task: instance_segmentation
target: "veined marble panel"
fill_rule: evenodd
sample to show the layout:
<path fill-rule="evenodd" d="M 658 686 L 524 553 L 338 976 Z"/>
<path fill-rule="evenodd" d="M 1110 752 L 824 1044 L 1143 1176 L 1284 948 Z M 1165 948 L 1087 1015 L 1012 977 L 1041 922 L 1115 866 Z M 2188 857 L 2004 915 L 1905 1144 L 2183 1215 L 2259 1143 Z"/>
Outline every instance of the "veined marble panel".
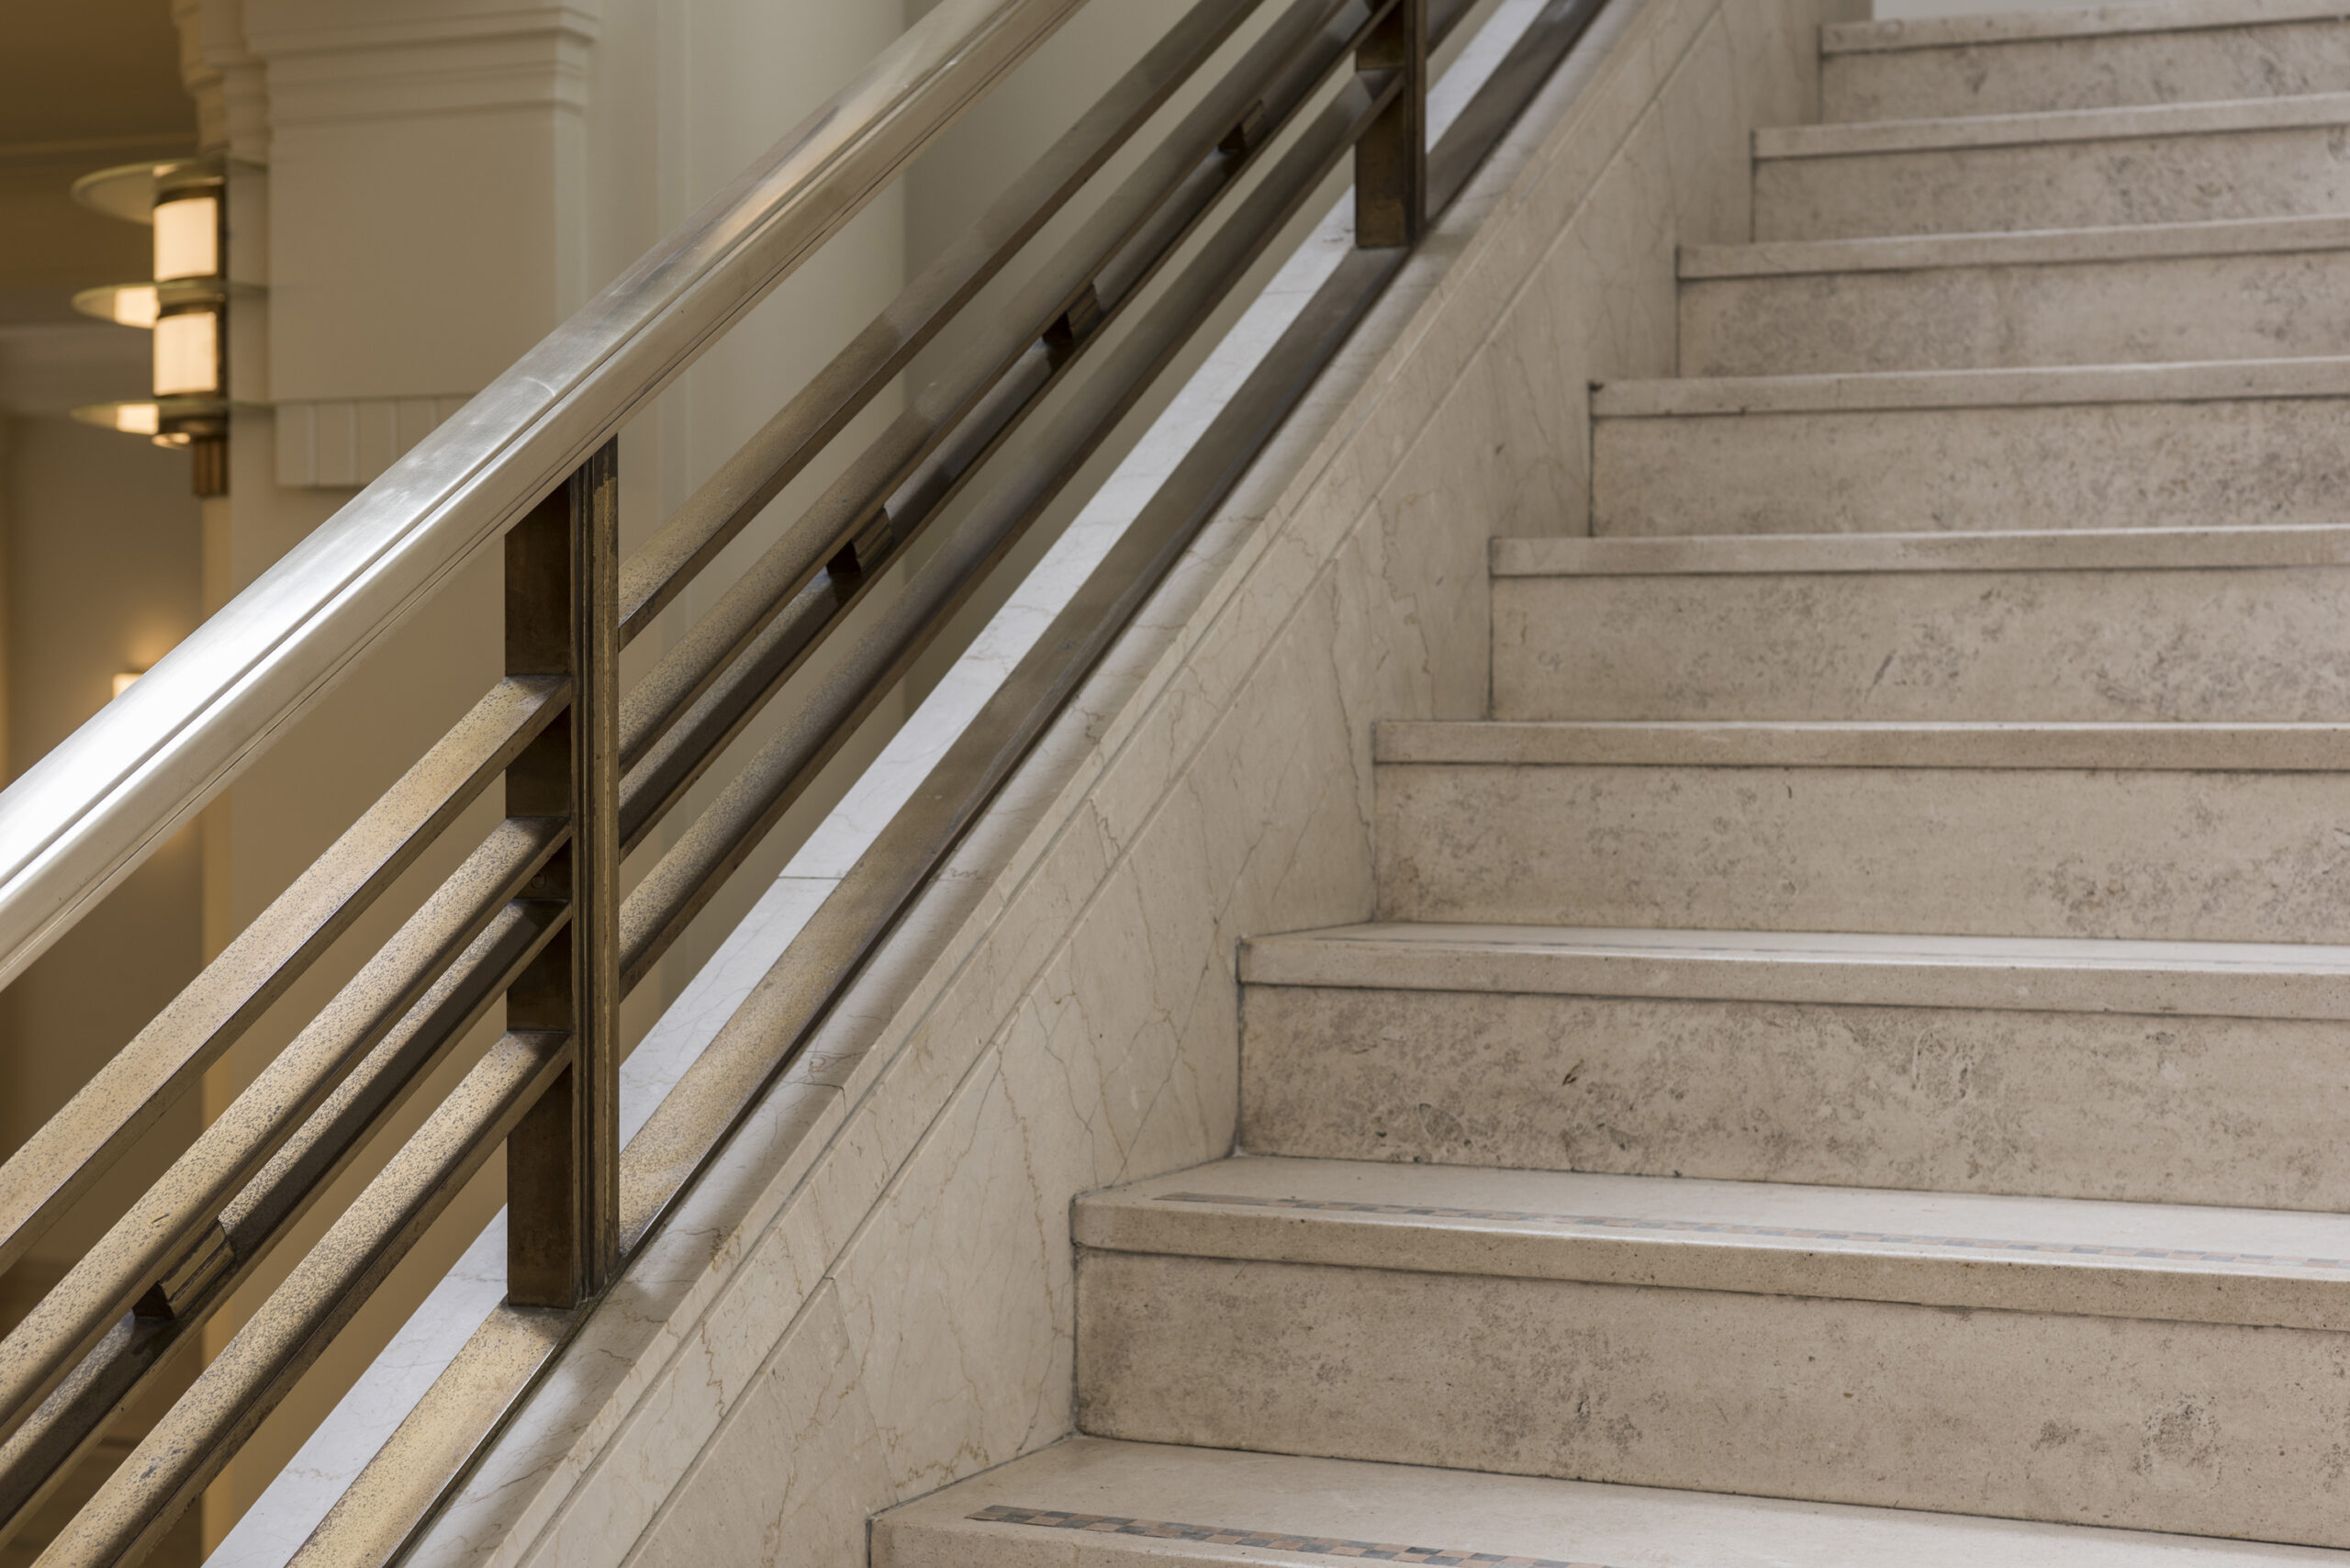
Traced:
<path fill-rule="evenodd" d="M 2062 116 L 1919 122 L 1920 126 L 1966 128 L 1942 145 L 1907 122 L 1784 132 L 1757 145 L 1754 239 L 1767 241 L 2054 229 L 2350 213 L 2349 95 L 2272 103 L 2328 106 L 2294 114 L 2233 116 L 2246 123 L 2219 124 L 2210 106 L 2090 112 L 2118 117 L 2113 134 L 2085 137 Z M 1832 143 L 1820 132 L 1897 130 L 1875 146 L 1858 135 Z"/>
<path fill-rule="evenodd" d="M 2342 1070 L 2350 1036 L 2344 1022 L 2077 1012 L 1250 985 L 1244 999 L 1241 1148 L 1259 1154 L 1831 1184 L 2283 1208 L 2350 1209 L 2350 1180 L 2331 1154 L 2350 1099 Z"/>
<path fill-rule="evenodd" d="M 2339 895 L 2350 852 L 2335 827 L 2344 774 L 2329 770 L 2262 772 L 2143 767 L 2116 746 L 2105 766 L 2019 767 L 1731 765 L 1688 758 L 1643 766 L 1635 756 L 1574 767 L 1491 763 L 1382 765 L 1378 771 L 1381 917 L 1388 920 L 2266 942 L 2341 942 L 2350 937 L 2350 904 Z"/>
<path fill-rule="evenodd" d="M 1699 556 L 1678 574 L 1498 577 L 1494 585 L 1494 718 L 1508 720 L 2292 721 L 2350 721 L 2350 647 L 2333 630 L 2350 621 L 2350 570 L 2307 566 L 2244 570 L 2053 570 L 1707 574 Z"/>
<path fill-rule="evenodd" d="M 1088 1251 L 1080 1273 L 1087 1307 L 1079 1355 L 1081 1428 L 1094 1436 L 1649 1485 L 2330 1545 L 2350 1544 L 2350 1484 L 2333 1460 L 2334 1437 L 2350 1420 L 2350 1334 L 1905 1304 Z"/>
<path fill-rule="evenodd" d="M 1593 532 L 1634 535 L 2147 528 L 2339 523 L 2350 477 L 2350 398 L 2090 401 L 2058 406 L 1870 408 L 1856 386 L 1857 409 L 1734 414 L 1599 418 L 1593 431 Z"/>
<path fill-rule="evenodd" d="M 1997 38 L 1983 30 L 1964 41 L 1942 41 L 1912 24 L 1913 42 L 1882 35 L 1863 48 L 1859 37 L 1825 39 L 1822 66 L 1824 118 L 1842 122 L 2043 112 L 2350 91 L 2350 31 L 2340 16 L 2247 19 L 2232 26 L 2208 26 L 2203 17 L 2164 6 L 2176 30 Z"/>

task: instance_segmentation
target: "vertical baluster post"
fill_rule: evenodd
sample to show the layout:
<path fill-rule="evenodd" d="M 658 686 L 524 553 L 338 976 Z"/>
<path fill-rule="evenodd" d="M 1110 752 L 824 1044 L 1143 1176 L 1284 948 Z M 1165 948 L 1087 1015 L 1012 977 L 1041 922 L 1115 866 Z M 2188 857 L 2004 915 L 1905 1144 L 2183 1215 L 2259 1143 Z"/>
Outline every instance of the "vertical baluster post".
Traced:
<path fill-rule="evenodd" d="M 1404 75 L 1400 93 L 1357 142 L 1355 152 L 1356 234 L 1359 248 L 1382 248 L 1413 244 L 1420 236 L 1425 222 L 1427 194 L 1426 103 L 1428 73 L 1426 0 L 1397 0 L 1358 47 L 1357 69 L 1364 73 L 1400 71 Z"/>
<path fill-rule="evenodd" d="M 607 443 L 506 536 L 506 667 L 510 675 L 565 674 L 572 683 L 569 706 L 507 772 L 508 815 L 569 818 L 570 838 L 527 896 L 568 901 L 569 926 L 515 982 L 507 998 L 509 1029 L 561 1030 L 572 1036 L 571 1065 L 508 1137 L 509 1301 L 519 1305 L 568 1307 L 606 1286 L 618 1267 L 617 1120 L 619 873 L 617 744 L 618 632 L 617 440 Z"/>

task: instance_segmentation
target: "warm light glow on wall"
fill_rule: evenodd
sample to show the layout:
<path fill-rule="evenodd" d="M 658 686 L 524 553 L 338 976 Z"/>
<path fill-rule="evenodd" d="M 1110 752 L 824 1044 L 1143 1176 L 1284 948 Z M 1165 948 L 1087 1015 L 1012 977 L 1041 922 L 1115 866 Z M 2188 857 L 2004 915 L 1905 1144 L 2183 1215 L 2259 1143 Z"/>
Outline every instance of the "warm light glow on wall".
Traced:
<path fill-rule="evenodd" d="M 157 397 L 218 394 L 220 387 L 219 316 L 210 308 L 178 312 L 157 319 L 154 330 L 152 390 Z"/>
<path fill-rule="evenodd" d="M 114 697 L 118 699 L 140 678 L 144 671 L 129 671 L 118 673 L 114 676 L 112 689 Z"/>
<path fill-rule="evenodd" d="M 153 208 L 154 276 L 158 281 L 212 276 L 220 274 L 219 201 L 216 195 L 204 193 L 164 201 Z"/>

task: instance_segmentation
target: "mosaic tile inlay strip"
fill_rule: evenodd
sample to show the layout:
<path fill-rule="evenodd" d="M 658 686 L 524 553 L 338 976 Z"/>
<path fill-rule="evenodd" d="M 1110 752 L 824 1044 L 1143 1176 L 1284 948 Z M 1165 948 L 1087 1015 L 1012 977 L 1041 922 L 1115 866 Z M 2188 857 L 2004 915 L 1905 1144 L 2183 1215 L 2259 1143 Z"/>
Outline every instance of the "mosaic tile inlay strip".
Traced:
<path fill-rule="evenodd" d="M 1076 1513 L 993 1504 L 968 1516 L 972 1521 L 1005 1523 L 1228 1546 L 1238 1546 L 1322 1556 L 1438 1565 L 1494 1565 L 1498 1568 L 1605 1568 L 1601 1564 L 1445 1548 L 1433 1548 L 1248 1530 L 1240 1529 Z"/>
<path fill-rule="evenodd" d="M 2350 1258 L 2303 1258 L 2230 1251 L 2010 1240 L 1857 1230 L 1836 1230 L 1731 1223 L 1381 1204 L 1365 1202 L 1179 1193 L 1160 1195 L 1159 1202 L 1225 1205 L 1372 1215 L 1555 1225 L 1575 1229 L 1637 1233 L 1719 1235 L 1800 1240 L 1847 1241 L 2046 1256 L 2164 1261 L 2225 1263 L 2311 1271 L 2350 1271 Z"/>

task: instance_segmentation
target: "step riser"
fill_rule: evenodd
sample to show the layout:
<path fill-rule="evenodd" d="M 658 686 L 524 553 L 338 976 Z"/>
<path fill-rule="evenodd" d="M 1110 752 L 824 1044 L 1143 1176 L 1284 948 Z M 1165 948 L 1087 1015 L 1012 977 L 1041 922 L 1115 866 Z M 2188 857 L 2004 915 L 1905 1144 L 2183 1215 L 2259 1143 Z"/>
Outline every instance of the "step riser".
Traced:
<path fill-rule="evenodd" d="M 1594 423 L 1594 532 L 1613 535 L 2029 530 L 2337 523 L 2350 486 L 2350 399 L 2292 399 L 1602 419 Z"/>
<path fill-rule="evenodd" d="M 2328 1459 L 2350 1417 L 2350 1335 L 1572 1282 L 1085 1252 L 1079 1262 L 1078 1425 L 1093 1435 L 1616 1482 L 2333 1545 L 2350 1543 L 2350 1484 Z"/>
<path fill-rule="evenodd" d="M 1505 720 L 1815 720 L 2076 722 L 2293 722 L 2350 719 L 2350 570 L 2305 566 L 2267 570 L 1941 572 L 1497 578 L 1494 583 L 1494 717 Z"/>
<path fill-rule="evenodd" d="M 1891 1006 L 1858 1006 L 1252 985 L 1244 991 L 1240 1145 L 1251 1154 L 2289 1209 L 2350 1210 L 2350 1172 L 2335 1156 L 2350 1095 L 2336 1068 L 2345 1030 L 2340 1023 Z"/>
<path fill-rule="evenodd" d="M 2023 230 L 2350 213 L 2350 131 L 2322 126 L 2102 140 L 1758 160 L 1754 178 L 1754 234 L 1762 241 Z"/>
<path fill-rule="evenodd" d="M 1823 118 L 1830 121 L 1865 121 L 2045 112 L 2194 102 L 2215 102 L 2350 90 L 2350 31 L 2338 22 L 2308 21 L 2166 33 L 2029 40 L 1995 44 L 1829 54 L 1822 62 Z"/>
<path fill-rule="evenodd" d="M 1968 768 L 1388 765 L 1377 770 L 1381 919 L 1500 924 L 2308 943 L 2350 941 L 2350 834 L 2336 834 L 2347 778 L 2330 773 Z"/>
<path fill-rule="evenodd" d="M 1680 286 L 1681 371 L 1686 376 L 1723 376 L 2230 360 L 2340 354 L 2350 351 L 2350 252 L 2318 251 L 2279 255 L 2257 254 L 1688 280 Z"/>

